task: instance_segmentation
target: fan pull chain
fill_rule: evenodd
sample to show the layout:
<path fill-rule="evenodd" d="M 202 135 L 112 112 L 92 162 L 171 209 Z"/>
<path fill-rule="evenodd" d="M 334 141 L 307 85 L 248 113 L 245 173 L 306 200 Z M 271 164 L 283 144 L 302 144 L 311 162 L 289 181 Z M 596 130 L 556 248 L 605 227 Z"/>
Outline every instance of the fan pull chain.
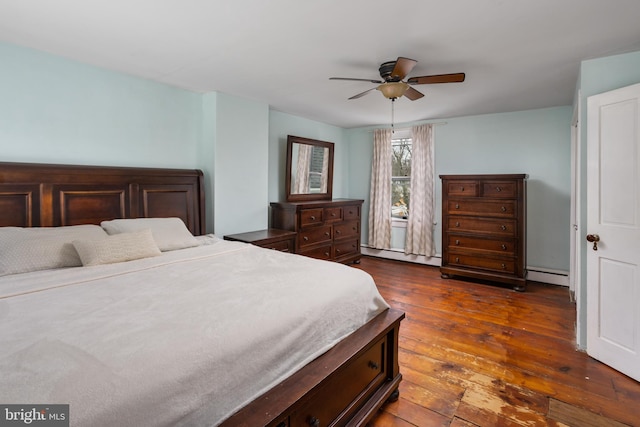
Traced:
<path fill-rule="evenodd" d="M 394 112 L 395 98 L 393 98 L 391 99 L 392 103 L 392 108 L 391 123 L 392 135 L 395 131 L 394 126 Z"/>

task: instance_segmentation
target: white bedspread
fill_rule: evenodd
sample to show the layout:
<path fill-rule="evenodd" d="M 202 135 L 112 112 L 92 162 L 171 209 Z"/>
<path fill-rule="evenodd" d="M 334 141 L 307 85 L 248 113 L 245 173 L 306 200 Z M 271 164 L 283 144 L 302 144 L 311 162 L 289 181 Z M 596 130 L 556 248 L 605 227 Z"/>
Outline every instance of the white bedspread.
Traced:
<path fill-rule="evenodd" d="M 159 257 L 112 265 L 52 270 L 0 277 L 0 403 L 70 404 L 71 426 L 192 426 L 217 425 L 237 410 L 318 356 L 387 307 L 368 273 L 347 266 L 264 249 L 242 243 L 221 241 L 215 244 L 165 253 Z"/>

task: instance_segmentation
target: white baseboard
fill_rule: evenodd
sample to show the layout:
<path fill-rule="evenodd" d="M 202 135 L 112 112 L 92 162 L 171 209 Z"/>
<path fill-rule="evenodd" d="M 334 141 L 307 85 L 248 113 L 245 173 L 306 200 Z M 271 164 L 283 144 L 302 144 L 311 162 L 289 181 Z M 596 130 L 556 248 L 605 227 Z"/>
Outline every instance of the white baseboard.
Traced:
<path fill-rule="evenodd" d="M 415 263 L 420 264 L 439 267 L 441 264 L 441 255 L 437 253 L 434 257 L 429 257 L 417 255 L 408 255 L 404 254 L 403 250 L 399 249 L 382 250 L 369 247 L 365 245 L 361 245 L 361 251 L 363 255 Z M 569 277 L 567 271 L 555 270 L 537 267 L 528 266 L 527 269 L 527 280 L 532 281 L 569 287 Z"/>
<path fill-rule="evenodd" d="M 441 264 L 441 257 L 437 255 L 433 257 L 429 257 L 418 255 L 406 255 L 402 250 L 398 249 L 383 250 L 372 248 L 362 245 L 361 250 L 362 254 L 364 255 L 389 259 L 409 262 L 439 267 Z"/>
<path fill-rule="evenodd" d="M 527 280 L 532 281 L 556 285 L 568 287 L 570 286 L 569 279 L 569 274 L 565 271 L 561 271 L 545 269 L 537 267 L 527 267 Z"/>

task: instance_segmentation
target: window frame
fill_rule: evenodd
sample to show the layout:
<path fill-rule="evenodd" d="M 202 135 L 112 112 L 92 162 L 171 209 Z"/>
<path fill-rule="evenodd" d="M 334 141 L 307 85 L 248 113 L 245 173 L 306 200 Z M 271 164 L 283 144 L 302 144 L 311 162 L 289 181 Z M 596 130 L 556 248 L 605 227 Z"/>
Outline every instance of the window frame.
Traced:
<path fill-rule="evenodd" d="M 401 144 L 405 144 L 412 147 L 412 138 L 408 131 L 406 135 L 398 135 L 392 138 L 391 142 L 392 146 L 392 152 L 395 152 L 394 147 Z M 394 205 L 392 200 L 392 204 L 389 208 L 392 221 L 392 225 L 396 226 L 405 227 L 408 220 L 409 213 L 408 210 L 409 207 L 407 203 L 407 218 L 403 217 L 393 216 L 392 210 Z M 390 184 L 392 188 L 395 182 L 402 181 L 406 181 L 409 185 L 410 189 L 411 175 L 411 166 L 409 166 L 409 175 L 392 175 Z M 389 159 L 392 163 L 393 158 Z M 413 153 L 409 150 L 410 155 Z M 411 161 L 411 156 L 408 160 Z M 393 189 L 392 192 L 393 195 Z"/>

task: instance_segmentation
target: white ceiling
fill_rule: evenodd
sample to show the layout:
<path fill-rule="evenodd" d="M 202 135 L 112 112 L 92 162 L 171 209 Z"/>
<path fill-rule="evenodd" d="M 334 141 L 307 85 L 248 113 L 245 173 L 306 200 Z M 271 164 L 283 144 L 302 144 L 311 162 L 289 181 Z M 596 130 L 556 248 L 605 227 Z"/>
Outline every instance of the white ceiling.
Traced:
<path fill-rule="evenodd" d="M 402 97 L 395 104 L 395 123 L 538 108 L 572 104 L 581 60 L 640 50 L 640 1 L 636 0 L 314 0 L 0 0 L 0 40 L 9 42 L 199 92 L 217 91 L 263 102 L 280 111 L 347 128 L 388 123 L 391 117 L 391 103 L 376 90 L 357 100 L 346 99 L 375 85 L 365 82 L 329 81 L 331 76 L 379 79 L 378 65 L 402 55 L 419 61 L 408 77 L 465 71 L 465 83 L 414 86 L 426 96 L 414 102 Z"/>

